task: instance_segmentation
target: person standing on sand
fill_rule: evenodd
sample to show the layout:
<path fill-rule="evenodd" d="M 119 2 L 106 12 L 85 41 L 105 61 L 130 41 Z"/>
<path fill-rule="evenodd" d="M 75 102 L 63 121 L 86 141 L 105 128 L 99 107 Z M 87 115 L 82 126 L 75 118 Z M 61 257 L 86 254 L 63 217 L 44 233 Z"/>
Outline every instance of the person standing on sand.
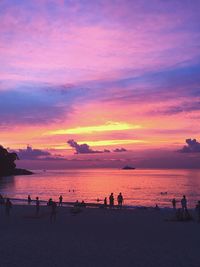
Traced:
<path fill-rule="evenodd" d="M 122 207 L 123 199 L 122 193 L 120 192 L 117 198 L 118 202 L 118 207 L 122 208 L 120 207 Z"/>
<path fill-rule="evenodd" d="M 0 193 L 0 205 L 6 204 L 5 203 L 5 201 L 2 195 Z"/>
<path fill-rule="evenodd" d="M 172 200 L 172 205 L 174 210 L 176 210 L 176 199 L 174 197 Z"/>
<path fill-rule="evenodd" d="M 104 200 L 104 206 L 106 209 L 107 205 L 107 197 L 105 197 Z"/>
<path fill-rule="evenodd" d="M 110 208 L 113 208 L 114 204 L 114 197 L 112 192 L 111 195 L 109 197 L 109 202 Z"/>
<path fill-rule="evenodd" d="M 48 203 L 47 201 L 47 206 L 51 206 L 53 201 L 52 202 L 52 198 L 49 198 Z"/>
<path fill-rule="evenodd" d="M 63 198 L 62 195 L 60 195 L 59 200 L 59 206 L 63 206 L 62 205 Z"/>
<path fill-rule="evenodd" d="M 182 210 L 186 212 L 187 210 L 187 200 L 185 195 L 183 195 L 183 198 L 181 200 Z"/>
<path fill-rule="evenodd" d="M 30 195 L 28 195 L 28 202 L 29 206 L 31 202 L 32 201 Z"/>
<path fill-rule="evenodd" d="M 39 213 L 40 205 L 39 197 L 36 197 L 36 215 L 40 214 Z"/>
<path fill-rule="evenodd" d="M 11 216 L 10 215 L 10 211 L 12 207 L 12 204 L 9 198 L 7 198 L 5 204 L 5 212 L 7 217 Z"/>

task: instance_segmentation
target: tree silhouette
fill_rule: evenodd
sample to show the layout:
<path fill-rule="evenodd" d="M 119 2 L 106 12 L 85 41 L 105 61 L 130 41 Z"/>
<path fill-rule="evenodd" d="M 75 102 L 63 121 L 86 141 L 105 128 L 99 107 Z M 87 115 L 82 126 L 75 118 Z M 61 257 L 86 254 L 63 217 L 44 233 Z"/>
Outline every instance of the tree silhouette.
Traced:
<path fill-rule="evenodd" d="M 0 145 L 0 176 L 16 175 L 31 174 L 33 174 L 32 173 L 26 170 L 22 169 L 17 169 L 16 166 L 15 161 L 18 160 L 19 160 L 18 155 L 14 152 L 8 152 L 8 150 L 4 148 L 4 147 Z"/>

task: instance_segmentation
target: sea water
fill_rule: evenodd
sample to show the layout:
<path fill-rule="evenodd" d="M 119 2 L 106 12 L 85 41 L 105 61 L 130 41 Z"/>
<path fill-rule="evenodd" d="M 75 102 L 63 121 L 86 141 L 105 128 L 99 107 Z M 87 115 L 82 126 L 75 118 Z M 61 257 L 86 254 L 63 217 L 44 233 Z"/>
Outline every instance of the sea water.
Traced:
<path fill-rule="evenodd" d="M 130 206 L 155 206 L 156 204 L 161 207 L 171 207 L 171 201 L 174 197 L 179 201 L 185 193 L 188 200 L 188 206 L 193 208 L 200 197 L 200 170 L 176 170 L 172 169 L 168 170 L 136 170 L 106 169 L 71 169 L 67 170 L 50 170 L 48 171 L 36 170 L 34 175 L 26 176 L 13 176 L 0 178 L 0 194 L 11 198 L 26 199 L 29 193 L 34 200 L 36 196 L 43 200 L 47 200 L 51 197 L 53 200 L 58 201 L 59 195 L 63 195 L 63 201 L 72 202 L 76 200 L 95 203 L 103 203 L 103 198 L 108 197 L 113 191 L 116 204 L 117 195 L 121 192 L 124 198 L 124 204 Z M 176 204 L 180 207 L 180 202 Z"/>

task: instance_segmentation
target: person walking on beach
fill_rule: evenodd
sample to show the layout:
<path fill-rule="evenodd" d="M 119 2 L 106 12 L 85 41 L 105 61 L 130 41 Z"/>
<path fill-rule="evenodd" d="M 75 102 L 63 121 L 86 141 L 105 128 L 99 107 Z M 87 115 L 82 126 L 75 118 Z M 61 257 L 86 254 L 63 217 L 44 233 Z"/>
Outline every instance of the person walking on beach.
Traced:
<path fill-rule="evenodd" d="M 11 216 L 10 215 L 10 211 L 12 207 L 12 204 L 9 198 L 7 198 L 5 204 L 5 212 L 7 217 Z"/>
<path fill-rule="evenodd" d="M 29 206 L 31 202 L 32 201 L 30 195 L 28 195 L 28 202 Z"/>
<path fill-rule="evenodd" d="M 110 208 L 113 208 L 114 204 L 114 197 L 112 192 L 111 195 L 109 197 L 109 202 Z"/>
<path fill-rule="evenodd" d="M 107 197 L 105 197 L 104 200 L 104 207 L 107 208 Z"/>
<path fill-rule="evenodd" d="M 122 208 L 123 201 L 123 197 L 121 192 L 120 192 L 117 198 L 118 202 L 118 207 Z"/>
<path fill-rule="evenodd" d="M 182 210 L 186 212 L 187 212 L 187 200 L 185 195 L 183 195 L 183 198 L 181 200 Z"/>
<path fill-rule="evenodd" d="M 174 197 L 172 200 L 172 205 L 174 210 L 176 210 L 176 199 Z"/>
<path fill-rule="evenodd" d="M 62 205 L 63 198 L 62 195 L 60 195 L 59 200 L 59 206 L 63 206 Z"/>
<path fill-rule="evenodd" d="M 36 215 L 40 214 L 39 213 L 40 205 L 39 197 L 36 197 Z"/>
<path fill-rule="evenodd" d="M 51 206 L 53 201 L 52 198 L 49 198 L 48 203 L 47 201 L 47 206 Z"/>
<path fill-rule="evenodd" d="M 57 205 L 55 201 L 52 201 L 51 209 L 50 220 L 51 222 L 55 221 L 54 222 L 56 221 L 56 217 L 57 209 L 56 211 Z"/>

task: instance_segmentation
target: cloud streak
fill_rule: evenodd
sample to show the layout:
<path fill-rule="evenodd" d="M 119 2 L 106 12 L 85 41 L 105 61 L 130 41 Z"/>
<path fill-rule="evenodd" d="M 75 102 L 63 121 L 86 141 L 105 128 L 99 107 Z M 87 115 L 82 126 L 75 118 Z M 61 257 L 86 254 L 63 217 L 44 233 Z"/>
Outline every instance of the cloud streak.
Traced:
<path fill-rule="evenodd" d="M 28 147 L 24 149 L 20 149 L 13 151 L 16 152 L 19 158 L 19 159 L 24 160 L 58 160 L 65 159 L 61 156 L 59 155 L 52 155 L 49 151 L 38 149 L 34 149 L 30 146 L 26 146 Z"/>

